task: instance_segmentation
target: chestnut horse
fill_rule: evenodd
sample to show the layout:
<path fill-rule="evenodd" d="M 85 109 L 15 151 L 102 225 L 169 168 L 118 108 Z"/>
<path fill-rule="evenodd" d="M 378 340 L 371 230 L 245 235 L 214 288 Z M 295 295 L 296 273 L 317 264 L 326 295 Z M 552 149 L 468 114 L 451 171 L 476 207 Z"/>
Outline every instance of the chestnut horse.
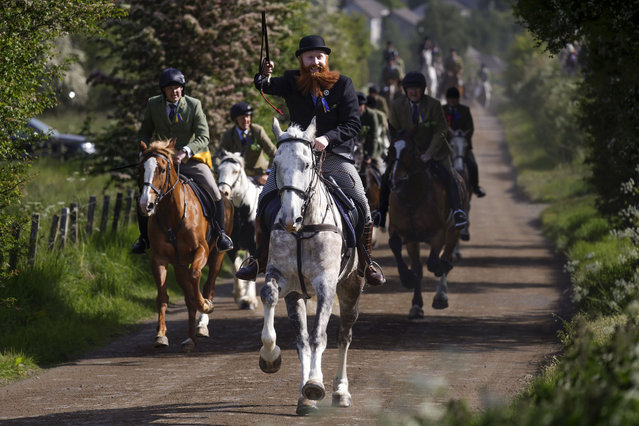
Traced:
<path fill-rule="evenodd" d="M 213 301 L 215 290 L 215 281 L 222 265 L 224 254 L 219 252 L 216 248 L 209 221 L 205 218 L 202 206 L 190 185 L 178 177 L 179 165 L 175 167 L 171 158 L 175 152 L 175 139 L 150 142 L 148 146 L 143 142 L 139 142 L 142 155 L 141 165 L 143 176 L 143 187 L 139 202 L 141 211 L 152 219 L 148 221 L 148 231 L 151 253 L 151 265 L 158 292 L 156 301 L 158 312 L 157 331 L 154 347 L 165 347 L 169 346 L 165 317 L 169 299 L 166 284 L 167 269 L 169 264 L 173 265 L 177 281 L 183 290 L 188 313 L 188 337 L 182 344 L 182 352 L 189 352 L 195 349 L 196 341 L 196 311 L 207 314 L 213 311 Z M 233 205 L 225 198 L 225 231 L 229 236 L 232 229 Z M 202 293 L 199 286 L 202 270 L 208 264 L 209 272 Z M 199 335 L 209 335 L 207 330 Z"/>
<path fill-rule="evenodd" d="M 430 247 L 430 253 L 427 262 L 427 267 L 439 280 L 432 305 L 436 309 L 448 308 L 447 283 L 447 273 L 453 268 L 453 254 L 459 238 L 459 231 L 454 228 L 453 219 L 448 206 L 445 188 L 433 169 L 433 164 L 424 164 L 420 158 L 420 153 L 411 137 L 395 141 L 394 145 L 396 154 L 394 162 L 390 165 L 389 182 L 391 193 L 389 200 L 389 245 L 396 259 L 401 282 L 405 287 L 415 290 L 409 315 L 409 319 L 420 319 L 424 317 L 422 294 L 422 264 L 420 260 L 420 243 L 427 243 Z M 402 258 L 402 247 L 405 243 L 411 266 L 410 270 Z"/>

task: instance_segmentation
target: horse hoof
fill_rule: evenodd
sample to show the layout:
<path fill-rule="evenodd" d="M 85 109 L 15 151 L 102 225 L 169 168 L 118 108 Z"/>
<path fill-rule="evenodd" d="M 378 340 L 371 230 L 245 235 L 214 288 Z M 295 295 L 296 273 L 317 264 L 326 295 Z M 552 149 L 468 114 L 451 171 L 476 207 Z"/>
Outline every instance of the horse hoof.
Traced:
<path fill-rule="evenodd" d="M 190 353 L 195 351 L 196 347 L 195 343 L 191 338 L 187 338 L 186 340 L 182 342 L 181 347 L 181 352 L 184 353 Z"/>
<path fill-rule="evenodd" d="M 260 369 L 265 373 L 272 374 L 272 373 L 276 373 L 280 369 L 282 361 L 281 355 L 279 355 L 274 361 L 270 362 L 267 361 L 260 357 L 259 362 Z"/>
<path fill-rule="evenodd" d="M 239 305 L 239 308 L 242 310 L 255 310 L 255 305 L 252 303 L 248 301 L 241 301 Z"/>
<path fill-rule="evenodd" d="M 304 416 L 316 413 L 318 410 L 317 403 L 302 397 L 300 397 L 298 401 L 296 412 L 299 416 Z"/>
<path fill-rule="evenodd" d="M 444 309 L 448 308 L 449 304 L 447 299 L 434 298 L 432 304 L 432 308 L 437 309 Z"/>
<path fill-rule="evenodd" d="M 302 393 L 307 399 L 315 401 L 322 400 L 325 396 L 325 389 L 323 383 L 313 379 L 309 379 L 303 387 L 302 389 Z"/>
<path fill-rule="evenodd" d="M 409 317 L 408 315 L 409 320 L 420 320 L 424 318 L 424 312 L 422 308 L 419 306 L 415 305 L 410 309 L 409 313 Z"/>
<path fill-rule="evenodd" d="M 208 327 L 204 326 L 199 326 L 196 331 L 196 335 L 199 337 L 206 337 L 206 338 L 210 337 Z"/>
<path fill-rule="evenodd" d="M 332 398 L 332 406 L 337 407 L 346 408 L 352 406 L 352 402 L 351 395 L 349 394 L 343 394 L 333 393 Z"/>
<path fill-rule="evenodd" d="M 209 314 L 213 312 L 214 310 L 214 306 L 212 302 L 210 300 L 206 299 L 204 300 L 204 304 L 202 312 L 204 314 Z"/>
<path fill-rule="evenodd" d="M 169 345 L 169 341 L 167 337 L 165 336 L 157 336 L 155 341 L 153 345 L 156 348 L 161 348 L 168 347 Z"/>

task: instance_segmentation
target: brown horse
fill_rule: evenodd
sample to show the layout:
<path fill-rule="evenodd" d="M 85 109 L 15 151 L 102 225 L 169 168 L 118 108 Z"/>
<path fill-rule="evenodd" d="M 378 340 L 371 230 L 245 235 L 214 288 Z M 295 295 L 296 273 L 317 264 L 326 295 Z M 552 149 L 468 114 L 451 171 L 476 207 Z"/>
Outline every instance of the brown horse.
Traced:
<path fill-rule="evenodd" d="M 423 302 L 421 293 L 422 265 L 420 258 L 420 243 L 427 243 L 430 247 L 430 253 L 427 262 L 427 269 L 440 278 L 432 305 L 436 309 L 448 308 L 447 284 L 446 276 L 453 266 L 453 255 L 459 236 L 459 231 L 454 228 L 453 221 L 447 202 L 445 187 L 438 177 L 431 164 L 425 164 L 421 161 L 419 152 L 411 137 L 393 142 L 396 160 L 390 165 L 389 182 L 391 193 L 389 201 L 389 245 L 395 257 L 402 284 L 406 287 L 415 290 L 409 315 L 410 320 L 423 318 Z M 411 266 L 410 270 L 402 258 L 402 247 L 405 243 Z"/>
<path fill-rule="evenodd" d="M 179 166 L 175 167 L 172 158 L 175 151 L 175 139 L 152 142 L 148 147 L 144 142 L 140 143 L 142 158 L 143 190 L 139 202 L 141 211 L 152 218 L 147 226 L 151 251 L 151 265 L 158 292 L 156 301 L 158 312 L 157 331 L 154 347 L 165 347 L 169 346 L 165 317 L 169 299 L 166 284 L 167 269 L 169 264 L 173 265 L 177 281 L 183 290 L 188 313 L 188 338 L 182 344 L 182 351 L 189 352 L 195 349 L 196 341 L 196 311 L 202 312 L 204 317 L 213 310 L 213 301 L 215 290 L 215 280 L 220 270 L 224 255 L 216 249 L 215 241 L 211 234 L 211 225 L 204 215 L 202 206 L 191 186 L 183 180 L 178 178 Z M 225 231 L 229 236 L 232 230 L 233 205 L 225 198 Z M 202 269 L 209 265 L 209 274 L 202 292 L 199 287 Z M 208 335 L 208 329 L 204 330 L 200 335 Z"/>

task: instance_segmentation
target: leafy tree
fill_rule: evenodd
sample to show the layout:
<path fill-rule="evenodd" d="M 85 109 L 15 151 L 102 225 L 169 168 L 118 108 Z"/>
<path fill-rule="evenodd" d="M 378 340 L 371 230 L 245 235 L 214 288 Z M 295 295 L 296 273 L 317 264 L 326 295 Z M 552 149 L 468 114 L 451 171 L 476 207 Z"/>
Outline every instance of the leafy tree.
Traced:
<path fill-rule="evenodd" d="M 7 208 L 20 200 L 22 187 L 26 179 L 26 174 L 31 158 L 28 150 L 30 141 L 22 139 L 27 133 L 26 124 L 29 118 L 40 114 L 43 110 L 56 104 L 55 86 L 62 78 L 66 68 L 72 63 L 73 57 L 60 62 L 53 61 L 56 55 L 55 40 L 68 34 L 96 32 L 104 20 L 122 15 L 123 11 L 111 1 L 77 0 L 72 2 L 48 0 L 31 1 L 21 0 L 5 0 L 0 8 L 0 80 L 3 86 L 3 95 L 0 100 L 0 213 L 0 257 L 3 262 L 0 266 L 0 280 L 6 277 L 7 269 L 5 263 L 8 259 L 7 253 L 14 249 L 10 231 L 23 223 L 24 219 L 8 213 Z"/>
<path fill-rule="evenodd" d="M 555 1 L 517 0 L 513 6 L 514 12 L 535 36 L 540 44 L 544 43 L 549 52 L 556 54 L 568 43 L 577 40 L 583 45 L 579 58 L 583 79 L 581 87 L 581 125 L 589 134 L 586 144 L 589 151 L 588 160 L 592 166 L 593 173 L 591 182 L 598 194 L 600 211 L 613 215 L 625 207 L 639 203 L 639 195 L 628 196 L 621 191 L 622 185 L 633 172 L 635 165 L 639 163 L 639 129 L 636 118 L 639 111 L 639 81 L 636 76 L 639 54 L 639 3 L 616 0 L 605 2 L 594 1 L 562 0 Z"/>
<path fill-rule="evenodd" d="M 131 4 L 128 18 L 113 23 L 109 28 L 110 37 L 104 39 L 106 55 L 115 64 L 112 69 L 95 72 L 89 78 L 94 84 L 106 84 L 112 93 L 111 97 L 116 107 L 113 114 L 114 124 L 97 140 L 104 160 L 101 169 L 137 162 L 137 131 L 148 97 L 160 93 L 158 82 L 160 73 L 164 68 L 173 67 L 180 69 L 186 77 L 186 93 L 201 99 L 210 129 L 211 141 L 214 145 L 230 123 L 229 110 L 234 103 L 243 100 L 261 108 L 268 108 L 253 87 L 253 76 L 257 72 L 261 49 L 261 10 L 266 11 L 271 59 L 277 61 L 276 67 L 280 70 L 293 66 L 300 33 L 305 32 L 304 15 L 308 5 L 299 0 L 272 1 L 265 5 L 256 0 L 233 2 L 222 0 L 204 0 L 188 2 L 157 2 L 153 0 L 140 0 Z M 135 168 L 125 170 L 128 176 L 133 176 Z"/>

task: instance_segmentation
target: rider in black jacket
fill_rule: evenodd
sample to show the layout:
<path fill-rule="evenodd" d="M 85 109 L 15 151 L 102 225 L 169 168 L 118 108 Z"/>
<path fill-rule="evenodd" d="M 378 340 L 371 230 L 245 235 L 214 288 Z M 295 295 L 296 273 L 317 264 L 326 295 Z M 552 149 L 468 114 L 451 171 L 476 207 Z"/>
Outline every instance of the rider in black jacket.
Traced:
<path fill-rule="evenodd" d="M 282 77 L 270 77 L 274 67 L 272 62 L 264 64 L 260 73 L 255 76 L 255 87 L 267 94 L 279 96 L 285 99 L 289 112 L 291 122 L 305 129 L 316 116 L 316 137 L 313 143 L 313 148 L 319 151 L 326 150 L 326 155 L 322 168 L 324 174 L 333 177 L 344 193 L 353 200 L 364 220 L 363 230 L 358 236 L 359 267 L 358 272 L 366 277 L 366 282 L 370 285 L 380 285 L 384 283 L 384 277 L 368 260 L 365 252 L 371 253 L 373 224 L 368 204 L 361 181 L 353 164 L 353 153 L 356 139 L 360 130 L 359 106 L 351 79 L 328 68 L 328 56 L 332 50 L 325 45 L 324 39 L 316 34 L 301 38 L 296 55 L 300 63 L 300 70 L 287 70 Z M 268 251 L 268 229 L 261 225 L 264 235 L 257 234 L 261 240 L 258 244 L 259 271 L 256 262 L 251 262 L 236 273 L 237 277 L 243 279 L 254 279 L 257 274 L 265 269 Z M 277 189 L 274 170 L 272 171 L 260 195 L 260 202 L 258 208 L 258 217 L 264 206 L 265 202 Z"/>

